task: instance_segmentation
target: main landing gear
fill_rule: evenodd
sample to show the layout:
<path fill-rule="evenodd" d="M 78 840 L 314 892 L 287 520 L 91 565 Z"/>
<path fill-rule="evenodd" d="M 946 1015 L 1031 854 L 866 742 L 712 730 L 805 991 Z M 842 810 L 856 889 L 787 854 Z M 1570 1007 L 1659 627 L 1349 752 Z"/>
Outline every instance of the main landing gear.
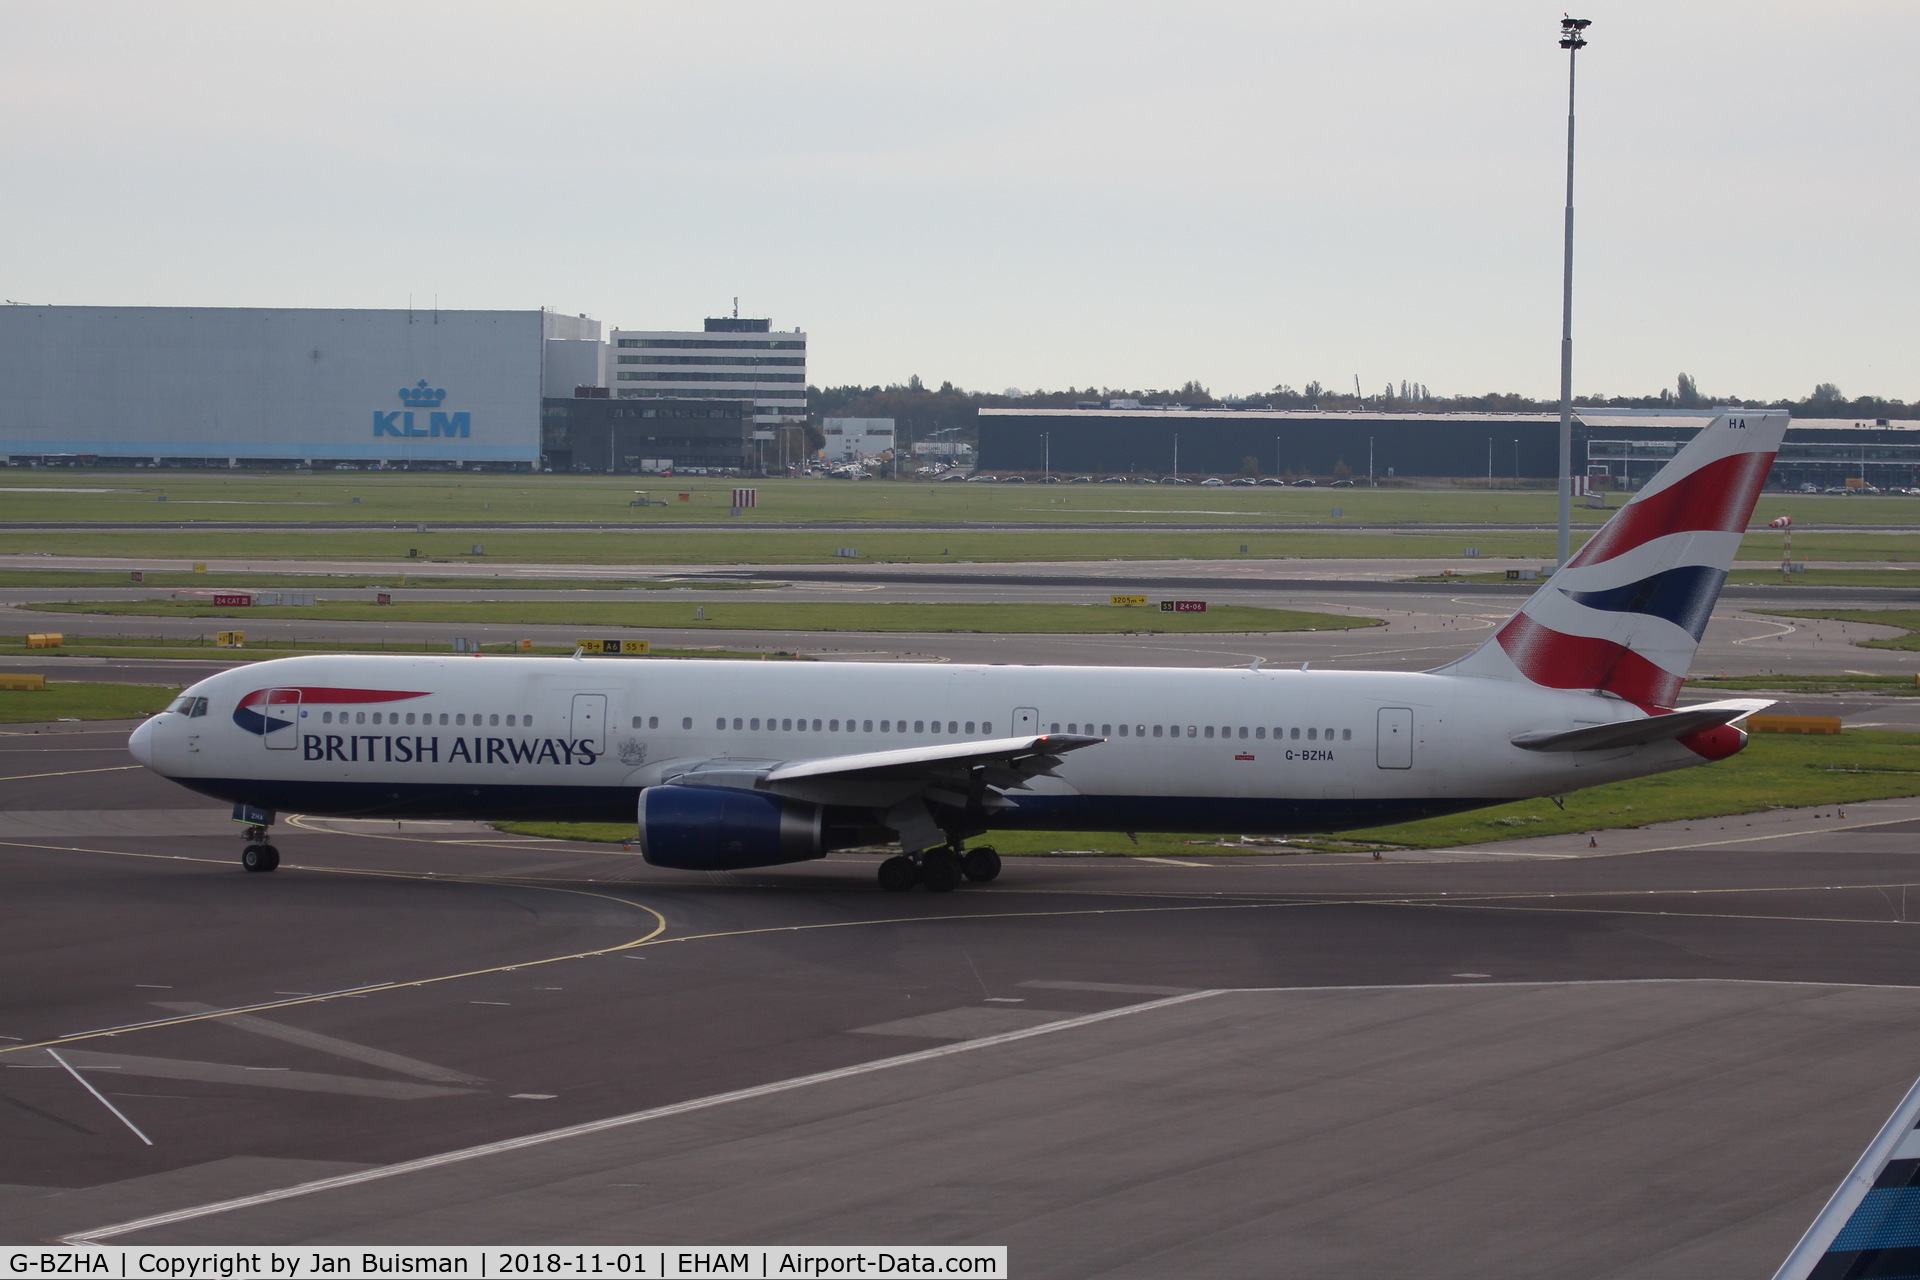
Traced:
<path fill-rule="evenodd" d="M 965 880 L 983 883 L 996 879 L 1002 868 L 1001 856 L 992 847 L 980 846 L 963 852 L 957 848 L 935 848 L 916 854 L 902 854 L 886 859 L 878 868 L 878 882 L 884 890 L 903 893 L 919 883 L 930 892 L 951 892 Z"/>
<path fill-rule="evenodd" d="M 276 870 L 280 861 L 279 851 L 267 841 L 268 829 L 260 824 L 247 827 L 244 836 L 247 842 L 242 852 L 241 863 L 246 872 L 263 873 Z"/>

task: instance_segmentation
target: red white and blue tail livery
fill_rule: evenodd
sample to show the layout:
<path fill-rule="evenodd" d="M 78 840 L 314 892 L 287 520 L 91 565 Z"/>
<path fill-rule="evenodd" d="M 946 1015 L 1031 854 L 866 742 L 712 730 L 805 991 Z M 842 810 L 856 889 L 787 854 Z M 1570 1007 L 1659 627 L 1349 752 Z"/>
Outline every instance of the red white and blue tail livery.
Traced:
<path fill-rule="evenodd" d="M 143 764 L 195 790 L 233 802 L 253 829 L 244 864 L 253 871 L 278 865 L 263 829 L 277 811 L 389 817 L 635 821 L 639 848 L 654 865 L 718 871 L 802 861 L 850 846 L 897 840 L 903 852 L 882 865 L 883 887 L 945 889 L 998 874 L 998 855 L 964 842 L 997 829 L 1284 833 L 1361 829 L 1704 764 L 1736 753 L 1746 741 L 1738 722 L 1768 702 L 1741 698 L 1677 707 L 1681 686 L 1787 425 L 1785 414 L 1735 411 L 1718 416 L 1477 651 L 1437 671 L 1110 668 L 354 655 L 296 657 L 248 665 L 205 679 L 134 733 L 129 748 Z"/>
<path fill-rule="evenodd" d="M 1442 670 L 1450 674 L 1525 681 L 1541 686 L 1611 695 L 1652 713 L 1672 709 L 1789 422 L 1785 412 L 1730 412 L 1714 419 L 1479 650 Z"/>

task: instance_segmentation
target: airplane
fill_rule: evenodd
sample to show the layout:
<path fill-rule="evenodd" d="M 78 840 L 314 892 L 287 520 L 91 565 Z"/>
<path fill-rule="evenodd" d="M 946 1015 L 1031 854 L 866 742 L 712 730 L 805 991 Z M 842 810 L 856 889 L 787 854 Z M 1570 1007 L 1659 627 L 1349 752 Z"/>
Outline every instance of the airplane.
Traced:
<path fill-rule="evenodd" d="M 1695 766 L 1735 755 L 1747 742 L 1739 723 L 1771 700 L 1729 699 L 1675 709 L 1682 684 L 1788 423 L 1786 413 L 1729 410 L 1712 419 L 1487 641 L 1463 658 L 1428 672 L 1248 668 L 1181 669 L 1006 665 L 675 662 L 369 655 L 297 656 L 235 668 L 202 680 L 134 731 L 128 746 L 139 763 L 188 788 L 232 803 L 245 828 L 244 868 L 272 872 L 280 858 L 267 836 L 278 812 L 357 817 L 635 822 L 642 856 L 658 867 L 725 871 L 816 860 L 839 848 L 897 842 L 902 851 L 878 865 L 881 887 L 944 892 L 1000 874 L 999 853 L 967 842 L 995 830 L 1224 833 L 1334 832 L 1442 815 Z"/>

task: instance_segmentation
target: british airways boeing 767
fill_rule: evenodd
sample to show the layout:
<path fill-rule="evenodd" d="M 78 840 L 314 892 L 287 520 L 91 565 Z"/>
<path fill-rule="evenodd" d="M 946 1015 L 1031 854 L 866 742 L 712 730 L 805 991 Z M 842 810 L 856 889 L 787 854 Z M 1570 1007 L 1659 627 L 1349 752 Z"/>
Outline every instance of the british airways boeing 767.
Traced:
<path fill-rule="evenodd" d="M 134 732 L 129 746 L 140 763 L 185 786 L 254 812 L 242 865 L 269 872 L 279 863 L 266 831 L 276 812 L 391 817 L 632 821 L 647 861 L 674 868 L 739 869 L 816 859 L 837 848 L 896 840 L 903 851 L 879 866 L 885 888 L 947 890 L 1000 873 L 997 853 L 965 842 L 996 829 L 1283 833 L 1361 828 L 1573 790 L 1725 759 L 1746 744 L 1739 722 L 1768 702 L 1732 699 L 1675 710 L 1677 695 L 1786 428 L 1787 414 L 1730 412 L 1715 418 L 1477 651 L 1432 672 L 736 663 L 346 656 L 293 657 L 233 669 L 200 682 Z"/>

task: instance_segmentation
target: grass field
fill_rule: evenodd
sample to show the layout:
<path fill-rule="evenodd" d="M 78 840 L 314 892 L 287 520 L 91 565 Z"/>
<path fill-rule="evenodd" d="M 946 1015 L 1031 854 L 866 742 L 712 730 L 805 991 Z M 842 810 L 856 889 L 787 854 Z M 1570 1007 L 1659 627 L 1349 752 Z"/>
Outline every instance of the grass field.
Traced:
<path fill-rule="evenodd" d="M 253 639 L 242 648 L 218 648 L 210 635 L 197 642 L 174 637 L 111 637 L 95 641 L 75 637 L 53 650 L 33 650 L 35 656 L 105 657 L 236 662 L 253 662 L 306 654 L 433 654 L 445 656 L 452 652 L 448 641 L 355 643 L 290 639 Z M 785 652 L 740 651 L 717 648 L 655 647 L 646 655 L 623 655 L 622 660 L 703 658 L 751 660 L 797 657 Z M 525 651 L 510 642 L 483 647 L 482 652 L 491 656 L 569 656 L 575 651 L 576 645 L 536 645 Z M 25 651 L 22 636 L 0 636 L 0 656 L 15 649 Z"/>
<path fill-rule="evenodd" d="M 1728 585 L 1760 585 L 1798 587 L 1855 586 L 1907 588 L 1920 587 L 1920 561 L 1912 569 L 1877 568 L 1871 569 L 1812 569 L 1799 573 L 1783 575 L 1776 570 L 1734 570 L 1727 578 Z M 1502 572 L 1456 573 L 1444 576 L 1430 575 L 1406 580 L 1432 583 L 1461 582 L 1497 583 L 1507 581 Z"/>
<path fill-rule="evenodd" d="M 23 723 L 75 719 L 85 720 L 137 718 L 163 709 L 179 691 L 178 687 L 107 683 L 50 681 L 45 690 L 28 692 L 0 690 L 0 723 Z"/>
<path fill-rule="evenodd" d="M 1536 836 L 1635 827 L 1662 822 L 1920 794 L 1920 734 L 1850 731 L 1833 736 L 1754 735 L 1746 751 L 1733 758 L 1674 773 L 1598 787 L 1566 796 L 1564 812 L 1546 799 L 1519 802 L 1453 816 L 1324 837 L 1303 835 L 1284 845 L 1240 845 L 1235 838 L 1140 834 L 1137 844 L 1121 833 L 997 832 L 980 839 L 1007 854 L 1043 855 L 1060 852 L 1093 852 L 1126 856 L 1184 857 L 1237 853 L 1262 854 L 1330 848 L 1436 848 Z M 629 824 L 513 823 L 502 829 L 552 838 L 615 842 L 632 839 L 635 829 Z"/>
<path fill-rule="evenodd" d="M 261 523 L 352 521 L 424 522 L 606 520 L 638 525 L 683 520 L 900 522 L 904 521 L 1077 523 L 1128 521 L 1323 521 L 1338 506 L 1353 521 L 1392 524 L 1483 522 L 1551 525 L 1557 517 L 1551 489 L 1312 489 L 1125 485 L 1017 485 L 792 479 L 740 481 L 758 490 L 758 506 L 729 518 L 731 480 L 677 480 L 648 477 L 463 475 L 406 473 L 245 474 L 177 471 L 73 472 L 10 470 L 5 518 L 16 521 L 244 521 Z M 1763 500 L 1760 524 L 1789 504 L 1797 521 L 1811 525 L 1920 524 L 1920 498 L 1769 495 Z M 1596 526 L 1612 512 L 1577 507 L 1574 522 Z M 636 492 L 665 505 L 630 506 Z"/>
<path fill-rule="evenodd" d="M 1350 629 L 1380 625 L 1377 619 L 1245 606 L 1217 606 L 1204 613 L 1165 613 L 1156 608 L 1028 604 L 799 603 L 751 602 L 698 605 L 648 601 L 608 603 L 569 600 L 553 602 L 402 602 L 387 606 L 330 601 L 310 607 L 224 608 L 196 602 L 152 601 L 50 603 L 21 606 L 43 612 L 163 617 L 246 619 L 281 618 L 308 621 L 420 622 L 598 627 L 810 631 L 1040 633 L 1069 634 L 1259 632 Z"/>
<path fill-rule="evenodd" d="M 1920 693 L 1920 686 L 1911 675 L 1868 675 L 1845 673 L 1813 675 L 1768 675 L 1701 677 L 1688 678 L 1688 689 L 1703 691 L 1762 691 L 1810 694 L 1864 692 L 1894 696 L 1911 696 Z"/>
<path fill-rule="evenodd" d="M 1458 559 L 1461 569 L 1472 565 L 1463 552 L 1473 545 L 1485 556 L 1545 562 L 1554 554 L 1554 534 L 1527 531 L 1421 532 L 1291 530 L 1250 532 L 1116 529 L 795 531 L 740 529 L 693 531 L 488 531 L 483 534 L 360 530 L 214 531 L 23 531 L 0 524 L 0 553 L 115 557 L 137 566 L 145 559 L 349 560 L 393 563 L 396 571 L 431 573 L 432 563 L 475 562 L 468 550 L 477 539 L 485 545 L 487 560 L 506 563 L 669 565 L 763 564 L 772 566 L 846 563 L 835 549 L 852 547 L 856 562 L 917 563 L 1137 560 L 1141 559 L 1428 558 Z M 1817 560 L 1920 561 L 1920 531 L 1909 533 L 1824 532 L 1797 537 L 1795 549 Z M 1778 555 L 1778 540 L 1770 535 L 1748 535 L 1739 556 L 1763 560 Z M 1576 549 L 1592 531 L 1580 530 L 1573 537 Z"/>
<path fill-rule="evenodd" d="M 408 573 L 403 568 L 390 572 L 366 573 L 234 572 L 208 573 L 145 571 L 142 583 L 134 584 L 126 572 L 59 569 L 0 569 L 0 587 L 34 587 L 121 588 L 125 587 L 285 589 L 321 592 L 330 589 L 399 587 L 483 591 L 491 587 L 517 590 L 667 590 L 694 589 L 702 591 L 752 590 L 781 585 L 773 582 L 691 581 L 664 579 L 557 578 L 480 576 L 437 576 Z"/>

